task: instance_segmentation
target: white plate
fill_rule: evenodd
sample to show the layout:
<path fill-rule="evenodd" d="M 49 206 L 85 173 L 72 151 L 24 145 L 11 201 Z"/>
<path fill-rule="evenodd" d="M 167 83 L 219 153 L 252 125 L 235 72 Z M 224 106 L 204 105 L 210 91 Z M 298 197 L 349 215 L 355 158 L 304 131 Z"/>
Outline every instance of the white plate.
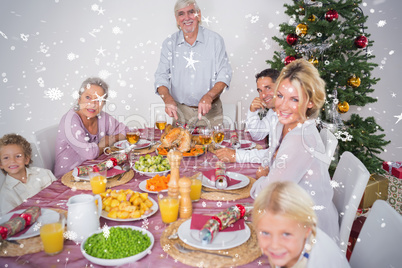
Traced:
<path fill-rule="evenodd" d="M 239 173 L 233 172 L 226 172 L 226 175 L 231 178 L 238 180 L 240 180 L 240 183 L 236 184 L 226 188 L 226 189 L 223 190 L 233 190 L 242 188 L 246 186 L 250 183 L 250 181 L 248 177 Z M 203 176 L 202 185 L 208 188 L 217 189 L 215 186 L 215 182 L 213 182 L 207 178 L 208 177 Z"/>
<path fill-rule="evenodd" d="M 142 149 L 150 146 L 151 145 L 151 141 L 144 139 L 140 139 L 137 143 L 132 146 L 132 149 Z M 122 140 L 117 142 L 113 144 L 113 146 L 119 149 L 124 149 L 130 146 L 131 146 L 128 142 L 127 140 Z"/>
<path fill-rule="evenodd" d="M 75 176 L 73 175 L 75 180 L 80 181 L 84 180 L 89 181 L 90 181 L 90 180 L 89 176 Z M 123 169 L 119 166 L 116 166 L 112 168 L 116 169 L 121 170 Z M 106 178 L 111 178 L 117 175 L 114 175 L 113 176 L 109 176 Z M 121 173 L 119 174 L 118 175 L 123 174 Z"/>
<path fill-rule="evenodd" d="M 151 212 L 149 214 L 145 215 L 145 214 L 138 218 L 118 219 L 120 218 L 111 218 L 107 216 L 108 214 L 109 213 L 104 210 L 102 210 L 101 215 L 103 218 L 108 219 L 113 221 L 126 222 L 142 220 L 151 216 L 157 212 L 159 207 L 158 208 L 158 204 L 155 200 L 148 196 L 148 198 L 153 204 L 154 205 L 150 208 Z"/>
<path fill-rule="evenodd" d="M 240 245 L 246 242 L 249 238 L 251 233 L 249 227 L 245 223 L 245 229 L 231 232 L 218 232 L 218 233 L 211 243 L 207 245 L 203 245 L 199 236 L 199 230 L 190 230 L 191 223 L 191 219 L 181 224 L 178 230 L 178 234 L 180 239 L 185 243 L 189 245 L 200 249 L 213 250 L 222 250 L 232 248 Z"/>
<path fill-rule="evenodd" d="M 149 177 L 153 177 L 157 175 L 162 176 L 166 176 L 170 171 L 170 169 L 168 170 L 157 172 L 146 172 L 140 171 L 135 168 L 135 166 L 133 166 L 134 171 L 136 171 L 138 173 L 145 175 Z"/>
<path fill-rule="evenodd" d="M 240 148 L 240 147 L 237 149 L 251 149 L 255 148 L 256 144 L 257 143 L 247 140 L 240 140 L 240 144 L 249 144 L 249 146 L 244 148 Z M 224 142 L 230 143 L 230 140 L 224 140 Z M 231 148 L 231 146 L 227 146 L 227 148 Z"/>
<path fill-rule="evenodd" d="M 16 240 L 28 238 L 32 237 L 40 235 L 39 234 L 39 229 L 38 224 L 45 220 L 49 220 L 49 221 L 58 219 L 59 215 L 56 211 L 50 209 L 42 208 L 41 209 L 41 214 L 35 223 L 30 226 L 28 230 L 23 234 L 17 237 L 11 237 L 6 239 L 11 240 Z M 20 210 L 14 211 L 0 217 L 0 224 L 7 222 L 14 214 L 19 214 L 23 213 L 26 209 L 24 209 Z"/>
<path fill-rule="evenodd" d="M 147 180 L 142 181 L 139 185 L 140 190 L 141 190 L 145 192 L 157 194 L 158 192 L 159 191 L 151 191 L 146 188 L 146 186 Z M 161 191 L 160 192 L 167 192 L 168 190 L 166 189 Z"/>
<path fill-rule="evenodd" d="M 144 234 L 145 233 L 150 238 L 151 244 L 148 248 L 144 250 L 144 251 L 132 256 L 124 258 L 116 259 L 103 259 L 94 257 L 87 254 L 84 250 L 84 246 L 87 239 L 94 234 L 98 233 L 103 232 L 103 230 L 99 230 L 90 234 L 81 244 L 81 251 L 85 258 L 91 262 L 101 265 L 106 266 L 118 266 L 136 261 L 142 258 L 148 254 L 152 248 L 154 244 L 154 237 L 151 232 L 143 228 L 137 227 L 136 226 L 121 225 L 116 227 L 131 228 L 131 229 L 140 231 Z M 114 228 L 115 227 L 110 227 L 110 228 Z"/>

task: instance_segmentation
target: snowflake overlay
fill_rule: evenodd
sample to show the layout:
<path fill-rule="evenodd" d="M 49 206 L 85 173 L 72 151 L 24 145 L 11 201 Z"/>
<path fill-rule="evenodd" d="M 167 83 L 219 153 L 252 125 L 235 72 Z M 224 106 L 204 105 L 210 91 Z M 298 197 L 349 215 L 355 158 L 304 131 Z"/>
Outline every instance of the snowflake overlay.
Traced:
<path fill-rule="evenodd" d="M 146 229 L 148 229 L 149 222 L 147 218 L 145 218 L 142 223 L 142 224 L 141 228 Z"/>
<path fill-rule="evenodd" d="M 110 234 L 110 230 L 108 229 L 110 229 L 107 225 L 106 223 L 105 223 L 102 229 L 103 234 L 106 239 L 108 238 Z"/>
<path fill-rule="evenodd" d="M 49 88 L 48 90 L 44 92 L 45 94 L 45 98 L 49 98 L 53 101 L 54 100 L 59 100 L 63 97 L 64 93 L 62 92 L 57 88 Z"/>

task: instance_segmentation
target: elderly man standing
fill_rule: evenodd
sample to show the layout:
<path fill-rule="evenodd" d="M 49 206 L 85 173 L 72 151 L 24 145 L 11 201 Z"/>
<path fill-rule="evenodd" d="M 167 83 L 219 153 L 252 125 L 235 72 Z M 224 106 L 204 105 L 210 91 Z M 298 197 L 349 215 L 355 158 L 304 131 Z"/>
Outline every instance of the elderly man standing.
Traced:
<path fill-rule="evenodd" d="M 177 24 L 179 31 L 173 34 L 164 41 L 162 47 L 159 65 L 155 74 L 155 87 L 156 91 L 162 98 L 165 104 L 165 111 L 170 117 L 174 117 L 174 124 L 177 120 L 182 123 L 194 124 L 197 119 L 201 119 L 197 125 L 201 126 L 210 125 L 214 126 L 222 123 L 223 118 L 222 105 L 220 98 L 220 94 L 229 86 L 232 74 L 232 70 L 227 55 L 223 38 L 218 34 L 199 25 L 201 22 L 201 12 L 195 0 L 178 0 L 175 5 L 174 10 Z"/>

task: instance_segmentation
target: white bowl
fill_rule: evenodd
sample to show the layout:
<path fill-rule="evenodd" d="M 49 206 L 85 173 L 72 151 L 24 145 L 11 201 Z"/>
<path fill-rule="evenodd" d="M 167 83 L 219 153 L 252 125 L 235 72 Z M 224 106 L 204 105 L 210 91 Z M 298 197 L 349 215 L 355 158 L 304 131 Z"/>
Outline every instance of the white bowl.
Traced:
<path fill-rule="evenodd" d="M 121 227 L 125 228 L 129 228 L 140 231 L 144 234 L 145 233 L 150 238 L 151 244 L 148 248 L 144 250 L 144 251 L 132 256 L 124 258 L 116 259 L 103 259 L 91 256 L 87 254 L 84 250 L 84 246 L 88 238 L 94 234 L 103 232 L 103 230 L 99 230 L 90 234 L 81 244 L 81 251 L 85 258 L 91 262 L 101 265 L 106 266 L 119 266 L 127 263 L 134 262 L 142 258 L 148 254 L 152 248 L 154 244 L 154 237 L 151 232 L 142 228 L 134 226 L 124 225 L 119 225 L 114 227 L 110 227 L 110 228 Z"/>
<path fill-rule="evenodd" d="M 168 170 L 157 172 L 145 172 L 137 170 L 133 165 L 133 169 L 137 172 L 141 174 L 145 175 L 149 177 L 153 177 L 157 175 L 162 176 L 166 176 L 170 171 L 170 169 Z"/>

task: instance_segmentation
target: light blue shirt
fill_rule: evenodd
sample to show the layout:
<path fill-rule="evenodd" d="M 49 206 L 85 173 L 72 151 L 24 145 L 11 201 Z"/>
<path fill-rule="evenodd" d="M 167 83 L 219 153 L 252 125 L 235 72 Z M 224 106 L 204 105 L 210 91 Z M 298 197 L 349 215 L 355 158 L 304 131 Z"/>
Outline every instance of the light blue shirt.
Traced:
<path fill-rule="evenodd" d="M 199 26 L 197 38 L 193 45 L 187 43 L 181 30 L 175 33 L 164 41 L 162 45 L 160 60 L 155 76 L 155 87 L 156 93 L 158 87 L 163 86 L 167 87 L 174 100 L 180 103 L 190 106 L 197 106 L 201 98 L 218 82 L 222 82 L 229 86 L 232 75 L 232 70 L 227 55 L 223 38 L 218 34 L 203 27 Z"/>

